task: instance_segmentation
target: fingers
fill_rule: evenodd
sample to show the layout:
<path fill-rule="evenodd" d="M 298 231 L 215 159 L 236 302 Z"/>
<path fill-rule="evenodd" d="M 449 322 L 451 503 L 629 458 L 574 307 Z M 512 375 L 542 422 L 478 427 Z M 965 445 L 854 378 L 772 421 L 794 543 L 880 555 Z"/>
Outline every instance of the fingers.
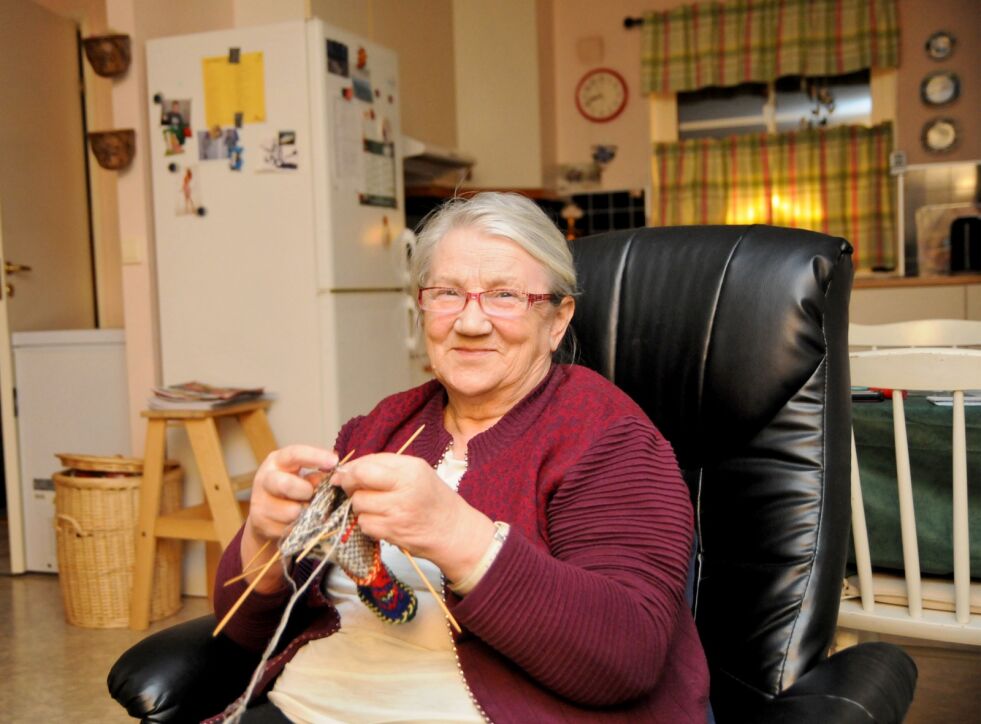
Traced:
<path fill-rule="evenodd" d="M 264 491 L 274 497 L 297 501 L 306 501 L 312 498 L 315 488 L 314 481 L 280 470 L 273 470 L 266 473 L 262 482 Z"/>
<path fill-rule="evenodd" d="M 259 467 L 253 482 L 249 519 L 253 530 L 261 538 L 278 538 L 301 514 L 304 504 L 312 498 L 322 475 L 318 473 L 310 474 L 309 469 L 330 469 L 337 464 L 338 457 L 335 452 L 308 445 L 292 445 L 270 453 Z"/>
<path fill-rule="evenodd" d="M 379 491 L 392 490 L 402 481 L 408 481 L 431 470 L 423 459 L 391 453 L 379 453 L 361 457 L 340 467 L 332 478 L 331 483 L 342 487 L 349 496 L 357 490 L 372 490 Z"/>
<path fill-rule="evenodd" d="M 264 461 L 277 469 L 292 472 L 296 472 L 303 468 L 314 468 L 331 469 L 337 464 L 338 460 L 336 452 L 308 445 L 291 445 L 274 451 Z"/>

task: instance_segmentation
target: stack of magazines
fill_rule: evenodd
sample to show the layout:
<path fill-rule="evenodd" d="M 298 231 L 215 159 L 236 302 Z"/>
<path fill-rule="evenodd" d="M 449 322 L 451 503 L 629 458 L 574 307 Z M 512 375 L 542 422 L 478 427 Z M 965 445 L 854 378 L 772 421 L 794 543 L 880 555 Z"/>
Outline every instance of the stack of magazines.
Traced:
<path fill-rule="evenodd" d="M 153 388 L 153 395 L 148 401 L 149 409 L 214 409 L 263 398 L 265 393 L 263 388 L 218 387 L 199 382 L 194 381 L 170 386 Z"/>

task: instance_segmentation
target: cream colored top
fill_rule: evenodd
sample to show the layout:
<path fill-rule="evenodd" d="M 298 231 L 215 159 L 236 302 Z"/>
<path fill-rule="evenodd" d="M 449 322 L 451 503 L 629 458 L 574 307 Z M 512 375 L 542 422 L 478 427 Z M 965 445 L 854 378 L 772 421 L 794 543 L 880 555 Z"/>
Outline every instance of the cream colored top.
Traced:
<path fill-rule="evenodd" d="M 458 665 L 448 623 L 438 605 L 399 548 L 382 541 L 382 559 L 396 577 L 414 590 L 419 605 L 414 619 L 404 624 L 387 624 L 366 607 L 357 596 L 356 585 L 336 566 L 331 569 L 326 588 L 341 616 L 341 629 L 334 635 L 311 642 L 301 648 L 281 673 L 268 697 L 292 722 L 336 723 L 484 722 L 471 698 Z M 466 462 L 447 453 L 435 472 L 455 490 L 466 469 Z M 431 561 L 415 559 L 437 592 L 442 587 L 441 572 Z"/>

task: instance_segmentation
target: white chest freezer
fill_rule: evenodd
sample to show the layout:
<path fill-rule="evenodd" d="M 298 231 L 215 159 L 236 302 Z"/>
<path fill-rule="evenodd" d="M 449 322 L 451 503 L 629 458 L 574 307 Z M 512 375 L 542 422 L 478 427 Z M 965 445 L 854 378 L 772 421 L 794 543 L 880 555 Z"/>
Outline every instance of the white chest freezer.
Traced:
<path fill-rule="evenodd" d="M 32 571 L 57 572 L 54 518 L 54 490 L 52 475 L 62 467 L 54 454 L 63 452 L 102 455 L 130 454 L 127 383 L 124 334 L 122 330 L 72 330 L 15 333 L 11 335 L 14 359 L 25 542 L 26 568 Z"/>

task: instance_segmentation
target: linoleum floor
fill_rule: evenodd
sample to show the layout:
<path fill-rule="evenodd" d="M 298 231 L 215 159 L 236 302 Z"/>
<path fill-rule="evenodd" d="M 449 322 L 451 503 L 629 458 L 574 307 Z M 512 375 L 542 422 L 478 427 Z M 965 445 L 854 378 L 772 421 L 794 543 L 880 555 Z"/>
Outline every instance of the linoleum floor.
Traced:
<path fill-rule="evenodd" d="M 175 615 L 151 625 L 149 631 L 135 632 L 128 629 L 89 629 L 72 626 L 65 621 L 61 595 L 57 576 L 49 574 L 28 574 L 18 576 L 0 575 L 0 706 L 0 721 L 12 724 L 33 724 L 67 722 L 82 724 L 134 722 L 108 694 L 106 679 L 110 668 L 120 654 L 149 633 L 207 613 L 210 609 L 205 598 L 185 598 L 181 610 Z"/>

